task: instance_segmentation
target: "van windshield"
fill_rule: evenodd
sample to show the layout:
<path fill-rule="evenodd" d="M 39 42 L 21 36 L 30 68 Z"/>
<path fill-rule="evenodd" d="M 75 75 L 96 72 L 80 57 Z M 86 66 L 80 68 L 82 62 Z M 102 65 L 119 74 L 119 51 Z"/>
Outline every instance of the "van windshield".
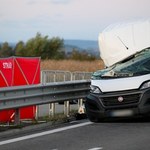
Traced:
<path fill-rule="evenodd" d="M 101 78 L 112 78 L 125 77 L 136 76 L 140 75 L 149 74 L 150 72 L 150 48 L 147 48 L 125 60 L 114 65 L 102 71 L 95 73 L 93 76 L 95 79 L 99 77 L 98 76 Z"/>

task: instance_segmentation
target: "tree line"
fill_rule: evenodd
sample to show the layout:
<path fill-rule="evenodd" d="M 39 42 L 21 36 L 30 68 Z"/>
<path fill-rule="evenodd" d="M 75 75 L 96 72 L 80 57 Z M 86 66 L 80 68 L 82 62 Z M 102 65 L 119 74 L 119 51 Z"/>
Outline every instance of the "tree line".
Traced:
<path fill-rule="evenodd" d="M 41 57 L 41 59 L 65 59 L 84 60 L 94 60 L 97 58 L 94 56 L 89 55 L 86 51 L 81 52 L 76 49 L 73 49 L 71 53 L 71 54 L 68 55 L 65 50 L 64 44 L 64 40 L 58 37 L 49 38 L 48 36 L 43 36 L 39 33 L 37 33 L 35 37 L 28 40 L 26 43 L 22 41 L 20 41 L 13 47 L 7 42 L 0 44 L 0 56 L 1 58 L 13 56 L 28 57 Z"/>

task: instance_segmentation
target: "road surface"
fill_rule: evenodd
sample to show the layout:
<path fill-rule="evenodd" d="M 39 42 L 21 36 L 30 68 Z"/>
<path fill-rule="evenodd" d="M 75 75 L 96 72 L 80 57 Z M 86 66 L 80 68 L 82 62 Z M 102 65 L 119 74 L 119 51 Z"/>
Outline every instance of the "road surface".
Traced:
<path fill-rule="evenodd" d="M 150 119 L 136 118 L 138 119 L 113 119 L 105 121 L 101 123 L 92 123 L 87 120 L 74 122 L 63 125 L 60 125 L 56 127 L 51 127 L 48 129 L 34 132 L 30 132 L 31 134 L 27 133 L 23 135 L 19 134 L 8 137 L 0 137 L 0 150 L 150 150 Z"/>

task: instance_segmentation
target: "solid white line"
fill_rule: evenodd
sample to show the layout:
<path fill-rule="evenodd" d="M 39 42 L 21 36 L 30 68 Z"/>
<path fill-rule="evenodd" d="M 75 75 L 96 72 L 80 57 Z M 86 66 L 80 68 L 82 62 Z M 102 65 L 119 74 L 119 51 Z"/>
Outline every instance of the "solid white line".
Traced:
<path fill-rule="evenodd" d="M 60 128 L 47 131 L 39 133 L 29 135 L 25 136 L 12 139 L 3 141 L 0 142 L 0 145 L 2 145 L 16 142 L 29 139 L 38 137 L 46 135 L 55 133 L 71 129 L 80 127 L 92 124 L 92 122 L 86 122 L 84 123 L 83 123 L 75 125 L 64 127 Z"/>
<path fill-rule="evenodd" d="M 100 147 L 96 147 L 98 148 L 93 148 L 87 150 L 102 150 L 104 148 Z"/>

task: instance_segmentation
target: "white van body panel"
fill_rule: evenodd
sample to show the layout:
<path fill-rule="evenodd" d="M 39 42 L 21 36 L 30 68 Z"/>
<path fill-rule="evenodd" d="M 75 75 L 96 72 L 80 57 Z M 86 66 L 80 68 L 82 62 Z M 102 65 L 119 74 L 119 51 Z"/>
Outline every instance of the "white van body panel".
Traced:
<path fill-rule="evenodd" d="M 129 90 L 138 89 L 141 85 L 144 82 L 150 80 L 150 74 L 148 74 L 146 75 L 133 77 L 121 78 L 117 78 L 98 80 L 91 80 L 91 85 L 93 85 L 99 87 L 102 92 L 107 92 L 122 91 Z"/>
<path fill-rule="evenodd" d="M 132 22 L 126 23 L 121 23 L 113 25 L 112 25 L 107 28 L 99 35 L 99 39 L 100 55 L 104 62 L 107 67 L 111 66 L 116 63 L 121 61 L 130 56 L 150 46 L 150 20 L 143 20 L 141 21 Z"/>

